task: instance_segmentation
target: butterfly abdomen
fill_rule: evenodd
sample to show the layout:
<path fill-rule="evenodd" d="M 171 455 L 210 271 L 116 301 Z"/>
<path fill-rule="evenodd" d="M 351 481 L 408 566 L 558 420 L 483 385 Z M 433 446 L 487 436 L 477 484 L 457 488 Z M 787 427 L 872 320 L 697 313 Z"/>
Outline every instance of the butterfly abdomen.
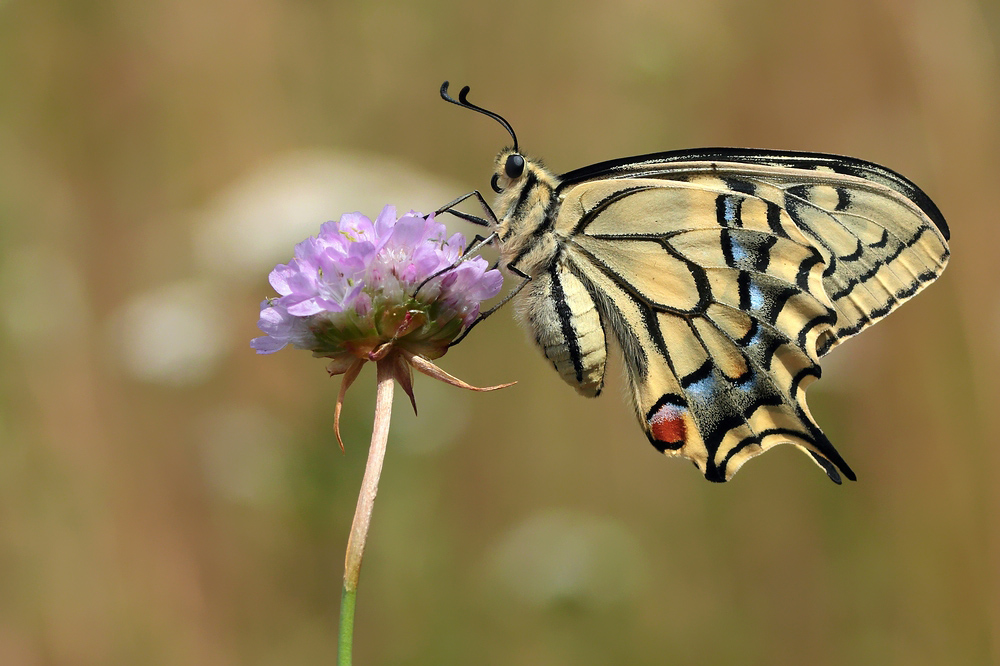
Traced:
<path fill-rule="evenodd" d="M 595 397 L 600 394 L 603 384 L 607 354 L 606 339 L 598 311 L 592 298 L 583 284 L 561 262 L 555 262 L 548 270 L 535 276 L 519 297 L 518 311 L 525 325 L 543 353 L 551 362 L 562 378 L 584 396 Z"/>

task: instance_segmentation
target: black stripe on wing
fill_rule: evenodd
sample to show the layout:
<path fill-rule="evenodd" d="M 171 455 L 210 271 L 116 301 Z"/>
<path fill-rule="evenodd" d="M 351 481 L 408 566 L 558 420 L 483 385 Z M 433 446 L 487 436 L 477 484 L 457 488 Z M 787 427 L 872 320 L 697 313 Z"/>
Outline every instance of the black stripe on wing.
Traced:
<path fill-rule="evenodd" d="M 566 342 L 567 348 L 578 384 L 583 382 L 583 370 L 582 355 L 579 340 L 573 325 L 573 314 L 565 296 L 564 290 L 555 263 L 549 272 L 551 287 L 550 296 L 555 306 L 555 311 L 559 320 L 562 334 Z"/>
<path fill-rule="evenodd" d="M 716 199 L 716 220 L 719 226 L 723 228 L 736 227 L 743 227 L 741 208 L 745 198 L 724 194 L 720 194 Z"/>
<path fill-rule="evenodd" d="M 778 241 L 778 237 L 772 234 L 749 230 L 724 228 L 720 232 L 720 244 L 726 264 L 731 267 L 749 271 L 766 272 L 771 260 L 771 251 Z"/>

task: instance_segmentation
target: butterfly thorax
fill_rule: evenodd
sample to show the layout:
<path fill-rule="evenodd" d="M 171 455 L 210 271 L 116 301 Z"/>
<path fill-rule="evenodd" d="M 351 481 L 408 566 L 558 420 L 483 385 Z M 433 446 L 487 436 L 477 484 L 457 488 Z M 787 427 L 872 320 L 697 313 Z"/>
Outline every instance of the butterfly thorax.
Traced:
<path fill-rule="evenodd" d="M 505 168 L 509 157 L 518 154 L 508 149 L 498 154 L 496 175 L 494 181 L 500 190 L 495 202 L 501 265 L 532 277 L 543 271 L 557 259 L 561 240 L 554 234 L 552 220 L 558 209 L 558 202 L 555 192 L 559 179 L 539 163 L 528 159 L 523 159 L 523 172 L 512 179 Z"/>

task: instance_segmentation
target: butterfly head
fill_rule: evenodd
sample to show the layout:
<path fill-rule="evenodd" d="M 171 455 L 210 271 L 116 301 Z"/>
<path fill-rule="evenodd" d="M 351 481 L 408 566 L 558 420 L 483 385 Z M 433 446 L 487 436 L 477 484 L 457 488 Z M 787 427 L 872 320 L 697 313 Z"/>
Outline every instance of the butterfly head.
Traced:
<path fill-rule="evenodd" d="M 492 189 L 510 203 L 517 199 L 520 192 L 529 184 L 539 183 L 549 190 L 555 187 L 556 178 L 545 169 L 540 162 L 528 159 L 519 151 L 517 137 L 510 123 L 497 113 L 478 106 L 468 101 L 467 96 L 470 90 L 468 86 L 462 88 L 456 100 L 448 92 L 449 83 L 445 81 L 439 91 L 444 100 L 462 107 L 491 117 L 503 126 L 512 138 L 513 146 L 502 150 L 496 158 L 495 167 L 491 182 Z"/>
<path fill-rule="evenodd" d="M 519 153 L 514 149 L 505 149 L 496 157 L 495 170 L 491 180 L 491 187 L 499 195 L 522 179 L 533 166 Z"/>

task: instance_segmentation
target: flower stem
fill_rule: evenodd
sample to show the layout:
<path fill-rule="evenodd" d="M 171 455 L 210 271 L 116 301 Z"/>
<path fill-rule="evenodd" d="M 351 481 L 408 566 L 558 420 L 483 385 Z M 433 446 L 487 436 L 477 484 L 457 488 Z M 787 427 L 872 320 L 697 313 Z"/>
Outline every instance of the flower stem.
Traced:
<path fill-rule="evenodd" d="M 338 659 L 339 666 L 351 666 L 356 593 L 362 560 L 370 524 L 372 511 L 382 467 L 389 430 L 394 384 L 394 360 L 390 356 L 377 361 L 377 393 L 372 437 L 368 458 L 346 552 L 340 624 Z"/>
<path fill-rule="evenodd" d="M 348 590 L 345 583 L 342 594 L 339 636 L 338 658 L 337 662 L 339 666 L 350 666 L 352 659 L 352 648 L 356 595 L 356 590 Z"/>

